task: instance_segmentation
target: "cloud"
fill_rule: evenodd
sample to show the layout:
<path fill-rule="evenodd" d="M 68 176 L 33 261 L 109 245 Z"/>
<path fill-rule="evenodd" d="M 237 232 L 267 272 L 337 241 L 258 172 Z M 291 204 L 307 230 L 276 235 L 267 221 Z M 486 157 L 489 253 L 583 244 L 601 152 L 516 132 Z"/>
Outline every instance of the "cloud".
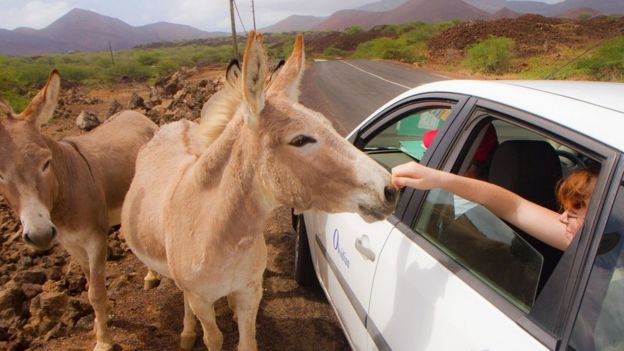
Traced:
<path fill-rule="evenodd" d="M 72 9 L 72 6 L 66 1 L 47 1 L 35 0 L 33 1 L 12 1 L 8 4 L 4 4 L 3 9 L 0 13 L 0 21 L 2 28 L 13 29 L 17 27 L 29 27 L 37 29 L 44 28 Z"/>

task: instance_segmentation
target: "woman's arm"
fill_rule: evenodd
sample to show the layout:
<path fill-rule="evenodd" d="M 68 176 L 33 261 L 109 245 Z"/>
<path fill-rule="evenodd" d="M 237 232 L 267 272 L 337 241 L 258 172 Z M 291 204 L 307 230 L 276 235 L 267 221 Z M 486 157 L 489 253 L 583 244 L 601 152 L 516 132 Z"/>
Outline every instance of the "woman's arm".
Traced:
<path fill-rule="evenodd" d="M 441 188 L 485 207 L 496 215 L 514 225 L 525 232 L 550 245 L 563 251 L 569 244 L 569 239 L 565 235 L 565 225 L 560 222 L 558 213 L 529 201 L 508 190 L 490 183 L 445 172 L 426 167 L 414 162 L 411 162 L 397 166 L 392 169 L 393 184 L 400 187 L 407 186 L 423 190 L 428 190 L 434 188 Z"/>

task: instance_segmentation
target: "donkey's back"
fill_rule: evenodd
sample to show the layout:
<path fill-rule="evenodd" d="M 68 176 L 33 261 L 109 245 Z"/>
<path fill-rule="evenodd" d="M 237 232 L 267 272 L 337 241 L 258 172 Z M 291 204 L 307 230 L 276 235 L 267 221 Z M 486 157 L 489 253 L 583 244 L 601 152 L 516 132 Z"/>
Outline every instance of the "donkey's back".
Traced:
<path fill-rule="evenodd" d="M 79 136 L 65 138 L 64 141 L 73 144 L 87 161 L 94 178 L 102 188 L 106 198 L 107 207 L 111 210 L 120 208 L 135 172 L 136 157 L 139 151 L 153 136 L 159 127 L 144 115 L 135 111 L 127 110 L 112 116 L 101 125 L 90 132 Z"/>

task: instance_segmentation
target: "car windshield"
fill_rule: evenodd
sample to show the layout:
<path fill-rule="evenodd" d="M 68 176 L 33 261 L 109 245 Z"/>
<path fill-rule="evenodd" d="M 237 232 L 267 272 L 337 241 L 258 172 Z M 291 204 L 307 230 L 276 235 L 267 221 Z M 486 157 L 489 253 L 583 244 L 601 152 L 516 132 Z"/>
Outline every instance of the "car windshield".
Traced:
<path fill-rule="evenodd" d="M 413 160 L 420 161 L 435 138 L 438 131 L 446 120 L 450 112 L 450 108 L 437 108 L 423 110 L 410 114 L 390 125 L 368 142 L 364 147 L 364 151 L 381 164 L 388 169 L 405 162 Z"/>

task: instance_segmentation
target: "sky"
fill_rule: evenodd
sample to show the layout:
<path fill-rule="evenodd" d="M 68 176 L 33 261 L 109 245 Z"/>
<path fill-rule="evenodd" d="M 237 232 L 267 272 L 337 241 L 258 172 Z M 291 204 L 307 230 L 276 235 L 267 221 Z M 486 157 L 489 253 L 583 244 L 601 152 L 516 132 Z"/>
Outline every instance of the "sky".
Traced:
<path fill-rule="evenodd" d="M 131 25 L 138 26 L 162 21 L 189 25 L 207 31 L 230 31 L 229 0 L 40 0 L 0 0 L 0 29 L 14 29 L 18 27 L 44 28 L 74 8 L 80 8 L 93 11 L 103 15 L 118 18 Z M 338 10 L 359 7 L 377 0 L 253 0 L 256 14 L 256 25 L 258 29 L 271 25 L 291 15 L 304 15 L 327 16 Z M 242 20 L 242 25 L 237 15 L 237 31 L 253 29 L 253 18 L 251 8 L 252 0 L 235 0 Z M 556 2 L 562 0 L 540 0 L 547 2 Z"/>

